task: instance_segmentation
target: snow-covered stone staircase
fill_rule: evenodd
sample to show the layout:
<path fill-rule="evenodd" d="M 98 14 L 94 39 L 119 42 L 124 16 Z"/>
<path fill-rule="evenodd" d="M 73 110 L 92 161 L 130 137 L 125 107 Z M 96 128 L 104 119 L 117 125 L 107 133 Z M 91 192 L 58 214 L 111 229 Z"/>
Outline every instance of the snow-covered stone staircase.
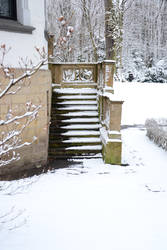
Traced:
<path fill-rule="evenodd" d="M 49 159 L 69 158 L 78 157 L 76 158 L 87 157 L 101 157 L 102 148 L 99 129 L 100 125 L 99 124 L 97 98 L 97 89 L 89 87 L 91 88 L 73 88 L 53 89 L 52 100 L 52 104 L 51 123 L 50 127 L 49 150 Z"/>

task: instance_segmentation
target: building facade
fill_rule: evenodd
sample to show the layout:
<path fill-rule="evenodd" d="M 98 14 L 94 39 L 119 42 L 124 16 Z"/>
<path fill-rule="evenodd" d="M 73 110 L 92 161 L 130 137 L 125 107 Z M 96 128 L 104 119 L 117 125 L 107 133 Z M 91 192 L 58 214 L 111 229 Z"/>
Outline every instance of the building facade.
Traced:
<path fill-rule="evenodd" d="M 15 92 L 15 94 L 6 95 L 2 98 L 0 98 L 0 120 L 5 122 L 10 111 L 12 117 L 19 117 L 24 116 L 28 109 L 28 105 L 31 106 L 31 112 L 36 107 L 40 107 L 36 116 L 27 126 L 27 118 L 19 120 L 20 125 L 0 126 L 0 141 L 2 142 L 4 138 L 8 136 L 11 131 L 19 131 L 26 124 L 17 142 L 9 141 L 8 145 L 2 145 L 2 151 L 5 147 L 9 149 L 9 153 L 5 155 L 1 152 L 0 163 L 0 177 L 8 173 L 29 169 L 35 166 L 40 167 L 47 162 L 48 142 L 48 131 L 50 112 L 51 88 L 51 79 L 50 72 L 47 65 L 36 72 L 31 78 L 24 81 L 20 86 L 20 90 Z M 39 64 L 40 56 L 35 48 L 35 47 L 40 49 L 44 48 L 47 53 L 47 41 L 45 37 L 45 0 L 0 0 L 0 46 L 5 44 L 6 48 L 10 48 L 9 52 L 6 54 L 4 63 L 6 67 L 8 67 L 13 70 L 15 77 L 17 77 L 24 73 L 26 62 L 31 60 L 33 65 Z M 1 91 L 6 87 L 9 82 L 1 71 L 0 75 Z M 18 155 L 20 157 L 14 157 L 10 151 L 9 144 L 13 145 L 15 148 L 15 156 Z M 19 143 L 21 140 L 21 145 L 26 145 L 19 148 Z M 13 94 L 15 90 L 13 86 Z M 15 158 L 17 159 L 12 161 Z"/>

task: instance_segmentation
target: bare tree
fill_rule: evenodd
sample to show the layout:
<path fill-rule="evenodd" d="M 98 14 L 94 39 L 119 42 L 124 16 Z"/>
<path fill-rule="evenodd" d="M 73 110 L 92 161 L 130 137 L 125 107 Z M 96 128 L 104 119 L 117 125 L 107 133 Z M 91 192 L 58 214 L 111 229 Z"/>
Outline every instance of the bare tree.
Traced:
<path fill-rule="evenodd" d="M 122 67 L 122 51 L 123 31 L 124 15 L 127 9 L 129 9 L 132 4 L 133 0 L 104 0 L 105 6 L 105 28 L 106 48 L 106 57 L 107 59 L 116 60 L 120 62 L 120 63 Z"/>
<path fill-rule="evenodd" d="M 98 58 L 104 57 L 104 19 L 104 4 L 103 0 L 93 0 L 95 1 L 87 0 L 78 0 L 62 1 L 58 0 L 54 1 L 50 0 L 48 2 L 48 32 L 54 34 L 56 47 L 55 53 L 54 53 L 56 57 L 55 60 L 68 61 L 76 61 L 80 60 L 89 61 L 96 61 L 100 59 Z M 74 32 L 72 32 L 70 36 L 67 36 L 69 28 L 73 27 Z M 54 20 L 52 17 L 52 12 L 54 16 Z"/>
<path fill-rule="evenodd" d="M 74 56 L 74 50 L 76 43 L 74 34 L 74 30 L 75 30 L 75 34 L 76 36 L 75 12 L 72 4 L 71 1 L 60 0 L 54 1 L 56 0 L 49 0 L 47 6 L 47 29 L 49 36 L 54 36 L 54 56 L 53 54 L 54 58 L 53 60 L 58 61 L 72 61 Z"/>
<path fill-rule="evenodd" d="M 82 13 L 82 24 L 84 24 L 84 29 L 86 30 L 83 30 L 84 34 L 85 35 L 87 31 L 88 37 L 87 42 L 91 44 L 93 57 L 92 56 L 93 61 L 98 61 L 99 57 L 98 50 L 98 45 L 100 37 L 102 37 L 104 34 L 104 5 L 103 1 L 99 1 L 83 0 L 79 0 L 78 5 L 79 6 L 80 6 Z M 83 34 L 82 36 L 82 40 L 84 38 Z"/>
<path fill-rule="evenodd" d="M 167 1 L 159 0 L 160 1 L 154 0 L 134 0 L 129 8 L 125 12 L 124 16 L 123 29 L 124 30 L 123 37 L 123 64 L 125 72 L 133 71 L 134 75 L 139 75 L 139 81 L 145 81 L 145 75 L 151 68 L 156 67 L 156 64 L 161 60 L 165 61 L 166 56 L 167 42 L 166 44 L 167 36 Z M 154 72 L 150 80 L 153 81 L 153 75 L 158 73 Z"/>

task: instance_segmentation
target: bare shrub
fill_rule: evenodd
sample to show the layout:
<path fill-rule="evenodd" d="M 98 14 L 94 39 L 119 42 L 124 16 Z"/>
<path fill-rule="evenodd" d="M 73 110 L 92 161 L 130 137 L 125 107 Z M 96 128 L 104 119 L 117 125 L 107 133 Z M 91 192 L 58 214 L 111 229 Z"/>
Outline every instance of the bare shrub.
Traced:
<path fill-rule="evenodd" d="M 149 138 L 151 140 L 160 147 L 167 151 L 167 119 L 161 119 L 157 120 L 153 119 L 147 119 L 145 124 L 147 132 L 147 135 Z"/>

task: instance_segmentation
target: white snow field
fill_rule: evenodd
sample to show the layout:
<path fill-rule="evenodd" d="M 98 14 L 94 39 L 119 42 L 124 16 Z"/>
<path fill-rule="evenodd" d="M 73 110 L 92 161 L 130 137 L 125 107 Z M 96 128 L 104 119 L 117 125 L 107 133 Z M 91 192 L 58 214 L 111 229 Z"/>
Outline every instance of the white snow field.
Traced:
<path fill-rule="evenodd" d="M 70 168 L 55 170 L 39 176 L 11 182 L 0 182 L 0 250 L 120 250 L 167 250 L 167 244 L 167 153 L 155 145 L 146 137 L 146 133 L 144 128 L 129 128 L 122 130 L 123 146 L 123 163 L 129 163 L 127 167 L 117 166 L 105 165 L 101 159 L 85 159 L 81 162 L 76 160 L 77 166 L 73 162 Z M 167 117 L 165 106 L 167 105 L 165 97 L 165 93 L 167 93 L 167 85 L 161 84 L 118 83 L 114 85 L 116 89 L 126 102 L 123 108 L 123 119 L 122 124 L 144 124 L 146 117 L 159 116 Z"/>
<path fill-rule="evenodd" d="M 155 118 L 167 117 L 167 100 L 166 96 L 167 92 L 167 84 L 155 83 L 121 83 L 115 82 L 114 86 L 115 92 L 115 94 L 119 96 L 125 101 L 123 105 L 122 124 L 144 124 L 146 119 L 154 117 Z"/>

